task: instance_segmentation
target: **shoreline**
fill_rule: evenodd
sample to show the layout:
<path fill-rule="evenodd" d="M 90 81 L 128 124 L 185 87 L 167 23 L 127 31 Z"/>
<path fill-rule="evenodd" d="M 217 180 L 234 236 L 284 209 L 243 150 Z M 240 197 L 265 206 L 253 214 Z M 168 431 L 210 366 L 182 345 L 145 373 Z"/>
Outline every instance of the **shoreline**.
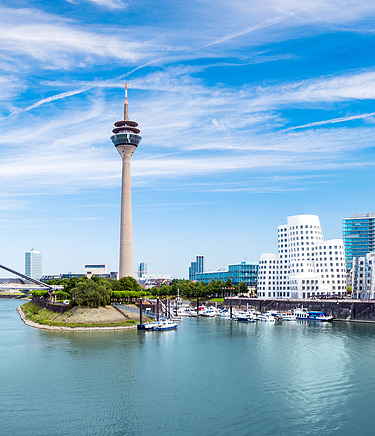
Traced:
<path fill-rule="evenodd" d="M 126 326 L 119 326 L 97 327 L 81 327 L 83 326 L 75 327 L 55 326 L 51 326 L 37 323 L 33 321 L 26 319 L 25 313 L 21 307 L 21 306 L 17 307 L 17 311 L 21 319 L 27 326 L 44 330 L 65 331 L 103 331 L 118 330 L 137 329 L 137 324 Z"/>

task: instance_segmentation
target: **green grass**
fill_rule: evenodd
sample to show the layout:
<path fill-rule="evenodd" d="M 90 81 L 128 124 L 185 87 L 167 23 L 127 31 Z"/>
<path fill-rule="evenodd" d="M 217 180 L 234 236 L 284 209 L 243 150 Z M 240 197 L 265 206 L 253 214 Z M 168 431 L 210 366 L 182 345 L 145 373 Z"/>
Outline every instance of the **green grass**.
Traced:
<path fill-rule="evenodd" d="M 211 298 L 209 299 L 208 300 L 208 301 L 213 302 L 222 303 L 224 302 L 224 298 Z"/>
<path fill-rule="evenodd" d="M 21 306 L 26 315 L 26 319 L 30 320 L 39 324 L 44 325 L 62 327 L 107 327 L 132 326 L 136 324 L 136 320 L 127 320 L 123 322 L 103 323 L 104 322 L 92 323 L 84 323 L 80 322 L 76 323 L 62 322 L 54 321 L 49 318 L 58 316 L 58 314 L 41 307 L 33 303 L 29 302 Z M 67 316 L 72 316 L 72 314 L 68 312 Z"/>

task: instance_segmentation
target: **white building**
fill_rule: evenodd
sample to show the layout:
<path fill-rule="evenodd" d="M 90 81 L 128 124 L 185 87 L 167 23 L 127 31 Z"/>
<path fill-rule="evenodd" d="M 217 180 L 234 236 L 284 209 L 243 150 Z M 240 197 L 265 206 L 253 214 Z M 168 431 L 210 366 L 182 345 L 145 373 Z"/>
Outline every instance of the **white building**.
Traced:
<path fill-rule="evenodd" d="M 42 253 L 39 251 L 32 249 L 30 251 L 26 251 L 25 254 L 25 275 L 34 279 L 39 280 L 42 276 Z"/>
<path fill-rule="evenodd" d="M 346 293 L 345 259 L 343 241 L 339 239 L 324 241 L 322 231 L 318 217 L 314 215 L 295 215 L 287 218 L 287 225 L 278 226 L 278 255 L 267 253 L 261 255 L 258 273 L 258 296 L 270 298 L 289 298 L 298 299 L 309 298 L 313 296 L 332 295 L 342 295 Z"/>
<path fill-rule="evenodd" d="M 90 278 L 93 276 L 107 275 L 107 265 L 103 264 L 86 264 L 85 267 L 85 275 Z"/>
<path fill-rule="evenodd" d="M 363 299 L 375 299 L 375 252 L 371 252 L 362 257 L 353 257 L 353 266 L 351 272 L 351 285 L 354 298 Z"/>

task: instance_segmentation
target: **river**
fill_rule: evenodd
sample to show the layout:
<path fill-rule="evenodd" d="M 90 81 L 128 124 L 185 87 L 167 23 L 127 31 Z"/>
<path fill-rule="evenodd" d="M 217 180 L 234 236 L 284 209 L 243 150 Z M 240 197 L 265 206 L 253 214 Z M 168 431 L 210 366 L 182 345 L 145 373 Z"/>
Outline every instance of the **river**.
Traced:
<path fill-rule="evenodd" d="M 39 330 L 24 325 L 16 311 L 19 300 L 0 300 L 0 434 L 36 436 L 67 435 L 205 435 L 374 435 L 373 411 L 375 407 L 375 325 L 369 324 L 336 322 L 332 324 L 296 322 L 279 324 L 262 322 L 244 324 L 221 319 L 184 319 L 176 331 L 156 332 L 139 332 L 135 330 L 98 332 L 60 332 Z"/>

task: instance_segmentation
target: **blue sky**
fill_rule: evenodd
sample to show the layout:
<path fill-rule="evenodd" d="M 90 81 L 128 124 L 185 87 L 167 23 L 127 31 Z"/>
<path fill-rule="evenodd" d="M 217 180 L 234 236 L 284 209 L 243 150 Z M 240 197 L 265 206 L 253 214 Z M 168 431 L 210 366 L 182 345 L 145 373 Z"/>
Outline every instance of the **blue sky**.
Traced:
<path fill-rule="evenodd" d="M 16 0 L 0 2 L 0 263 L 23 270 L 25 250 L 33 248 L 43 251 L 44 273 L 82 272 L 85 263 L 106 263 L 110 270 L 118 270 L 118 255 L 121 160 L 110 140 L 113 122 L 122 117 L 124 81 L 128 81 L 130 118 L 138 121 L 143 139 L 132 159 L 134 262 L 146 261 L 150 272 L 186 278 L 189 264 L 198 253 L 205 255 L 207 268 L 214 269 L 244 260 L 257 261 L 261 252 L 276 251 L 277 225 L 286 223 L 286 216 L 308 212 L 320 216 L 325 239 L 341 237 L 341 219 L 354 213 L 374 212 L 375 184 L 374 158 L 375 130 L 375 5 L 372 1 L 336 0 L 231 0 L 154 1 L 100 0 L 33 1 Z"/>

